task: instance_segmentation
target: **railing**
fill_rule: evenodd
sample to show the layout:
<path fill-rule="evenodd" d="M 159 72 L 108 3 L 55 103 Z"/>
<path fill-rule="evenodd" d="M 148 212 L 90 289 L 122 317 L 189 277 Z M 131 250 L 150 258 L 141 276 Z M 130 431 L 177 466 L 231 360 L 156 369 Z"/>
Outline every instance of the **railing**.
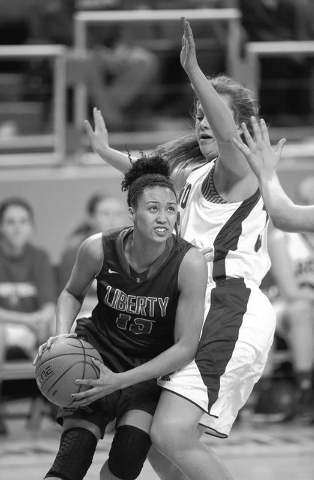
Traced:
<path fill-rule="evenodd" d="M 48 150 L 50 153 L 23 153 L 23 155 L 11 153 L 1 156 L 1 166 L 9 166 L 25 164 L 33 165 L 38 163 L 43 164 L 57 163 L 64 160 L 66 145 L 66 82 L 65 57 L 67 49 L 61 45 L 8 45 L 4 46 L 0 46 L 0 61 L 16 61 L 38 59 L 51 59 L 53 66 L 53 100 L 52 105 L 53 119 L 52 134 L 20 135 L 0 139 L 0 151 L 13 152 L 17 149 L 22 149 L 39 151 L 39 149 Z"/>
<path fill-rule="evenodd" d="M 306 56 L 314 57 L 314 41 L 277 41 L 273 42 L 248 42 L 245 49 L 246 65 L 246 85 L 258 95 L 260 88 L 261 82 L 260 59 L 267 57 L 294 57 L 297 55 L 301 57 Z"/>
<path fill-rule="evenodd" d="M 78 53 L 84 52 L 87 47 L 87 29 L 91 26 L 97 24 L 110 24 L 114 23 L 123 24 L 133 24 L 167 22 L 179 22 L 180 17 L 185 17 L 192 22 L 223 22 L 227 24 L 228 30 L 226 38 L 226 62 L 228 73 L 235 77 L 237 59 L 239 54 L 240 30 L 240 21 L 241 15 L 239 10 L 234 8 L 218 9 L 208 9 L 191 9 L 143 10 L 115 11 L 79 12 L 74 15 L 74 46 Z M 75 123 L 78 129 L 81 129 L 82 123 L 86 116 L 87 106 L 86 89 L 84 83 L 81 83 L 76 86 L 75 93 Z"/>

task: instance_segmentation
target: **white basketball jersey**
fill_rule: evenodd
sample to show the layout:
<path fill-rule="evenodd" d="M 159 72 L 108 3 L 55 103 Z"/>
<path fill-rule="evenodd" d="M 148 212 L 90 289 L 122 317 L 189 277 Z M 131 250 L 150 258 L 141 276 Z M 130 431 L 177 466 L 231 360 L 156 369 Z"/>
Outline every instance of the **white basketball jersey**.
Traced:
<path fill-rule="evenodd" d="M 287 247 L 288 253 L 293 265 L 294 276 L 299 287 L 308 287 L 314 290 L 314 246 L 311 246 L 303 234 L 295 233 L 285 233 L 277 230 L 273 235 L 283 236 Z"/>
<path fill-rule="evenodd" d="M 214 255 L 213 262 L 208 263 L 209 273 L 213 280 L 238 277 L 252 280 L 259 285 L 270 267 L 270 261 L 267 251 L 267 227 L 269 218 L 259 191 L 244 201 L 232 203 L 215 203 L 206 199 L 202 193 L 202 185 L 209 172 L 216 162 L 211 162 L 192 172 L 188 178 L 180 196 L 180 233 L 183 238 L 199 248 L 212 247 Z"/>

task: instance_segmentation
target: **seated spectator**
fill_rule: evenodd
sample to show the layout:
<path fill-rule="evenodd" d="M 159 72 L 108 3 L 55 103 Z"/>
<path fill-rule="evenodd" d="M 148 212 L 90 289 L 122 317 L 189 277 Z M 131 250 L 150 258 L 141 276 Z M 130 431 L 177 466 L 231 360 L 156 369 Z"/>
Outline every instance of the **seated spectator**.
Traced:
<path fill-rule="evenodd" d="M 303 124 L 308 122 L 313 112 L 310 87 L 313 61 L 308 57 L 296 54 L 285 58 L 279 56 L 270 58 L 263 58 L 261 62 L 261 88 L 259 92 L 264 115 L 271 117 L 277 125 Z M 312 40 L 313 25 L 309 26 L 309 18 L 313 19 L 313 9 L 307 0 L 296 1 L 291 0 L 237 0 L 242 14 L 242 22 L 246 41 L 259 42 L 297 40 Z"/>
<path fill-rule="evenodd" d="M 314 419 L 314 274 L 314 234 L 289 233 L 274 229 L 269 236 L 269 252 L 272 262 L 271 273 L 280 294 L 271 299 L 277 313 L 277 333 L 280 338 L 284 339 L 290 352 L 294 379 L 295 392 L 294 405 L 291 415 L 297 420 L 304 423 L 312 423 Z M 260 398 L 258 407 L 259 413 L 277 413 L 276 406 L 271 400 L 272 390 L 272 383 L 270 379 L 273 373 L 273 355 L 271 355 L 259 388 L 263 390 L 263 398 Z M 303 181 L 298 189 L 303 204 L 310 205 L 314 204 L 314 176 Z M 270 404 L 273 408 L 271 412 L 269 408 Z"/>
<path fill-rule="evenodd" d="M 181 25 L 176 22 L 161 22 L 154 25 L 151 31 L 152 36 L 158 44 L 158 38 L 162 42 L 167 42 L 167 46 L 160 53 L 161 62 L 162 94 L 159 100 L 157 109 L 161 116 L 166 116 L 182 118 L 186 116 L 186 112 L 191 109 L 193 102 L 193 94 L 190 87 L 186 82 L 185 74 L 181 67 L 177 53 L 181 47 Z M 226 53 L 228 38 L 228 27 L 226 22 L 216 22 L 196 21 L 193 25 L 193 30 L 194 34 L 197 39 L 198 53 L 198 62 L 202 70 L 209 76 L 215 75 L 226 71 Z M 218 9 L 234 7 L 236 0 L 159 0 L 154 2 L 153 9 L 202 9 L 206 8 L 211 9 Z M 137 30 L 136 35 L 141 35 L 141 31 Z"/>
<path fill-rule="evenodd" d="M 156 81 L 156 76 L 159 70 L 157 57 L 147 49 L 134 45 L 131 38 L 124 38 L 124 28 L 117 24 L 111 25 L 106 24 L 88 29 L 89 49 L 83 56 L 78 56 L 76 52 L 70 49 L 67 61 L 68 79 L 70 84 L 79 81 L 84 82 L 87 88 L 88 95 L 93 105 L 97 105 L 106 115 L 107 122 L 111 129 L 120 129 L 131 125 L 126 125 L 126 121 L 131 117 L 129 109 L 134 107 L 135 103 L 140 101 L 141 109 L 145 101 L 149 102 L 150 95 L 143 95 L 150 92 L 151 84 Z M 33 29 L 33 37 L 30 42 L 63 44 L 69 47 L 73 47 L 73 15 L 78 9 L 91 10 L 118 10 L 123 8 L 123 2 L 119 0 L 97 2 L 94 8 L 94 2 L 69 0 L 66 2 L 62 0 L 47 0 L 41 4 L 38 15 L 37 29 Z M 137 115 L 141 110 L 137 104 Z"/>
<path fill-rule="evenodd" d="M 54 330 L 55 302 L 55 281 L 53 269 L 46 251 L 30 242 L 34 229 L 34 217 L 32 208 L 23 198 L 14 197 L 5 199 L 0 206 L 0 360 L 1 364 L 6 359 L 28 359 L 33 360 L 39 345 L 49 337 Z M 6 434 L 6 428 L 3 420 L 0 416 L 0 434 Z"/>
<path fill-rule="evenodd" d="M 61 292 L 69 279 L 73 267 L 75 262 L 77 251 L 80 245 L 88 236 L 111 229 L 117 228 L 129 224 L 126 208 L 123 200 L 118 197 L 108 195 L 102 192 L 96 192 L 88 200 L 86 206 L 86 217 L 80 225 L 73 231 L 69 237 L 61 258 L 58 270 L 58 291 Z M 97 301 L 95 286 L 92 285 L 85 299 L 83 307 L 84 311 L 84 315 L 89 315 Z"/>

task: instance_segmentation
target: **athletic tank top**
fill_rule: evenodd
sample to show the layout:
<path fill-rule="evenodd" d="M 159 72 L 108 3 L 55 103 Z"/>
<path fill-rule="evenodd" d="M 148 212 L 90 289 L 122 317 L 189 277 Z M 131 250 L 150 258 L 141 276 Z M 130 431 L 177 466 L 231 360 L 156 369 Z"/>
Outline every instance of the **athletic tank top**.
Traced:
<path fill-rule="evenodd" d="M 215 161 L 191 172 L 181 193 L 179 202 L 180 206 L 180 234 L 184 239 L 201 249 L 208 247 L 213 247 L 213 261 L 208 264 L 209 274 L 209 282 L 227 278 L 244 278 L 253 281 L 259 285 L 270 267 L 270 261 L 267 249 L 267 227 L 269 218 L 264 206 L 259 190 L 246 200 L 238 202 L 217 201 L 217 192 L 210 196 L 207 189 L 201 186 L 208 184 L 209 172 L 215 167 Z M 206 192 L 206 199 L 202 191 Z"/>
<path fill-rule="evenodd" d="M 126 354 L 144 358 L 152 358 L 168 348 L 174 343 L 174 329 L 177 306 L 179 296 L 178 285 L 178 271 L 185 254 L 193 246 L 184 240 L 173 235 L 168 241 L 164 252 L 151 266 L 145 274 L 136 274 L 130 267 L 124 253 L 124 243 L 127 237 L 133 232 L 133 227 L 103 235 L 104 261 L 100 272 L 97 277 L 97 291 L 98 303 L 92 313 L 92 320 L 101 334 L 106 336 L 115 347 L 121 349 Z"/>

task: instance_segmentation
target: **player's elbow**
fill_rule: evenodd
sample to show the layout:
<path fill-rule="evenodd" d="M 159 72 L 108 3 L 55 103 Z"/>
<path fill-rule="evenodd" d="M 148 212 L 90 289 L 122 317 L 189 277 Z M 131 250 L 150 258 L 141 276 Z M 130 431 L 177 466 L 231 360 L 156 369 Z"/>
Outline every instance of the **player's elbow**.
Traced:
<path fill-rule="evenodd" d="M 180 350 L 183 363 L 186 364 L 192 361 L 195 357 L 198 346 L 198 340 L 193 340 L 192 339 L 185 341 L 181 342 L 180 346 Z"/>
<path fill-rule="evenodd" d="M 276 228 L 283 231 L 290 231 L 291 217 L 290 219 L 279 215 L 274 215 L 270 218 L 272 218 L 272 222 L 275 228 Z"/>
<path fill-rule="evenodd" d="M 59 303 L 63 301 L 74 300 L 82 304 L 84 299 L 84 294 L 79 295 L 73 292 L 69 289 L 67 285 L 66 285 L 64 289 L 61 293 L 59 297 L 58 302 Z"/>

